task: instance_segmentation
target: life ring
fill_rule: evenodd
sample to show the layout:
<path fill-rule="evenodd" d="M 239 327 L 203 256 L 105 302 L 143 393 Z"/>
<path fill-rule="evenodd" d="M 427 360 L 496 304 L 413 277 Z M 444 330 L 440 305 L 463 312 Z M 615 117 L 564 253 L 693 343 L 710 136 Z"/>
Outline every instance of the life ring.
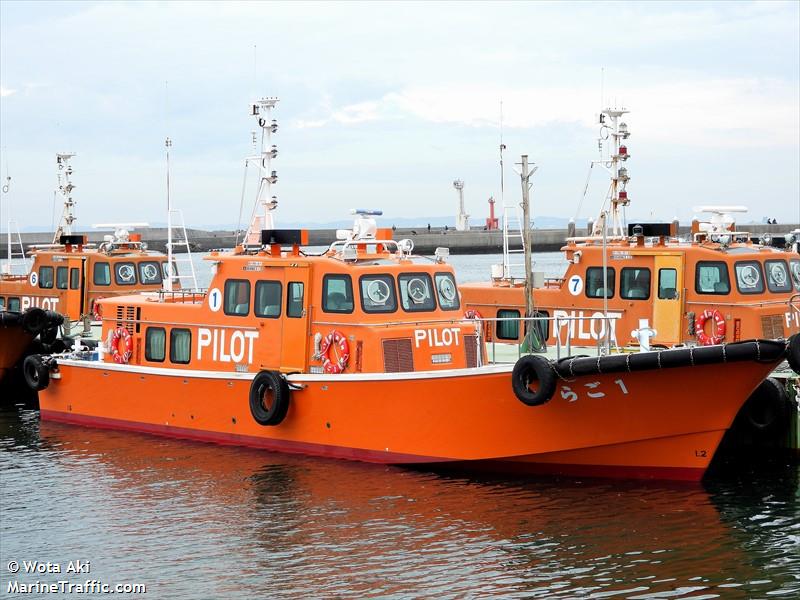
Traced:
<path fill-rule="evenodd" d="M 719 310 L 706 309 L 696 318 L 695 325 L 695 331 L 698 342 L 703 346 L 720 344 L 724 339 L 726 332 L 726 322 Z M 713 319 L 713 334 L 709 335 L 705 333 L 704 326 L 709 319 Z"/>
<path fill-rule="evenodd" d="M 118 327 L 111 333 L 109 344 L 113 360 L 119 364 L 127 364 L 132 356 L 133 340 L 131 335 L 127 328 L 122 327 Z M 120 349 L 120 343 L 122 343 L 123 349 Z"/>
<path fill-rule="evenodd" d="M 337 330 L 333 330 L 322 340 L 319 353 L 323 362 L 323 371 L 326 373 L 337 374 L 342 372 L 346 367 L 350 356 L 349 345 L 345 336 Z M 338 351 L 332 350 L 334 347 L 338 347 Z"/>
<path fill-rule="evenodd" d="M 102 321 L 102 307 L 98 303 L 99 300 L 103 299 L 101 296 L 92 300 L 91 308 L 90 310 L 93 321 Z"/>

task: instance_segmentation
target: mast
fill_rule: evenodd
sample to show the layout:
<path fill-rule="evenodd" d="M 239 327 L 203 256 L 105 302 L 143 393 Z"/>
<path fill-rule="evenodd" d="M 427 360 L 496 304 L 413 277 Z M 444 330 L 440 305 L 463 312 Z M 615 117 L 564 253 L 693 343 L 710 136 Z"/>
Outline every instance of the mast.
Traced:
<path fill-rule="evenodd" d="M 532 289 L 533 289 L 532 267 L 531 244 L 530 209 L 530 191 L 532 187 L 531 178 L 538 168 L 534 165 L 532 171 L 528 162 L 528 155 L 521 155 L 521 169 L 520 174 L 522 189 L 523 231 L 523 244 L 525 268 L 525 297 L 526 309 L 525 318 L 529 319 L 533 316 L 534 309 Z"/>
<path fill-rule="evenodd" d="M 601 212 L 593 227 L 592 236 L 602 236 L 605 228 L 607 235 L 608 220 L 610 216 L 611 236 L 622 237 L 626 235 L 625 229 L 624 208 L 629 205 L 630 201 L 627 193 L 626 186 L 630 178 L 627 169 L 624 164 L 629 157 L 625 141 L 630 135 L 626 123 L 620 121 L 621 117 L 630 111 L 623 108 L 606 108 L 600 114 L 599 121 L 601 128 L 601 134 L 598 142 L 602 149 L 603 140 L 609 139 L 611 143 L 610 154 L 607 159 L 601 159 L 592 163 L 602 165 L 609 172 L 611 180 L 608 194 L 606 200 L 609 206 L 607 211 L 605 201 L 601 208 Z"/>
<path fill-rule="evenodd" d="M 278 179 L 277 172 L 272 169 L 272 160 L 276 158 L 278 153 L 277 146 L 272 143 L 272 134 L 276 133 L 278 129 L 277 121 L 272 118 L 272 110 L 280 100 L 276 97 L 264 97 L 251 105 L 251 115 L 255 117 L 261 130 L 261 141 L 260 154 L 246 158 L 246 165 L 252 161 L 258 162 L 259 168 L 259 185 L 254 212 L 245 240 L 245 245 L 259 245 L 261 238 L 261 230 L 268 229 L 274 229 L 273 211 L 277 208 L 278 202 L 276 197 L 272 195 L 272 185 L 276 184 Z"/>
<path fill-rule="evenodd" d="M 76 186 L 71 181 L 71 176 L 73 172 L 72 167 L 69 163 L 70 159 L 74 157 L 75 153 L 58 153 L 56 155 L 58 170 L 58 193 L 63 197 L 63 212 L 58 226 L 54 233 L 53 244 L 59 243 L 60 235 L 72 235 L 72 224 L 77 220 L 73 213 L 75 203 L 71 195 Z"/>

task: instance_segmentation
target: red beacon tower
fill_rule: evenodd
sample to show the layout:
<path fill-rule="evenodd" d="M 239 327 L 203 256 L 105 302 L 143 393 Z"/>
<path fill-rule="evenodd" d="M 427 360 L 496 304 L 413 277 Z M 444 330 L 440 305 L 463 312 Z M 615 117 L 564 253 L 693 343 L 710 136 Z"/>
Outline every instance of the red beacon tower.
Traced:
<path fill-rule="evenodd" d="M 494 212 L 495 199 L 491 195 L 488 200 L 489 206 L 489 216 L 486 220 L 485 226 L 486 230 L 499 230 L 499 221 Z"/>

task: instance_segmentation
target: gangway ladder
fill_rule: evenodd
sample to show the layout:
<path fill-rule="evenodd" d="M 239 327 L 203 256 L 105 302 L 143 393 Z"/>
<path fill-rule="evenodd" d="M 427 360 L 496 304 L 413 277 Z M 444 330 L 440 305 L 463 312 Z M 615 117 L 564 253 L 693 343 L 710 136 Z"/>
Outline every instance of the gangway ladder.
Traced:
<path fill-rule="evenodd" d="M 29 270 L 28 261 L 21 238 L 18 222 L 14 220 L 9 220 L 7 231 L 7 259 L 3 266 L 3 274 L 12 275 L 26 275 Z M 12 241 L 14 237 L 17 241 Z"/>
<path fill-rule="evenodd" d="M 170 241 L 167 242 L 167 249 L 170 259 L 168 263 L 168 276 L 172 283 L 177 282 L 181 283 L 181 288 L 185 289 L 184 280 L 191 283 L 190 290 L 199 290 L 196 277 L 196 273 L 182 210 L 172 208 L 169 212 L 169 221 L 168 225 Z M 181 247 L 185 249 L 180 258 L 175 258 L 175 249 Z M 188 264 L 188 269 L 179 268 L 181 264 Z M 173 274 L 173 265 L 177 272 Z"/>
<path fill-rule="evenodd" d="M 522 203 L 512 203 L 504 202 L 503 207 L 503 279 L 511 281 L 525 279 L 525 241 L 523 231 Z"/>

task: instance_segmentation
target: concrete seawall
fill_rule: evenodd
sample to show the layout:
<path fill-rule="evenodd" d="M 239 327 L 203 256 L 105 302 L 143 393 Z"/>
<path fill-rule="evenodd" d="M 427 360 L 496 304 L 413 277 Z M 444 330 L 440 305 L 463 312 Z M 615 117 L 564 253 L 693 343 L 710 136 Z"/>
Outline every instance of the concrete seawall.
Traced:
<path fill-rule="evenodd" d="M 437 247 L 448 247 L 452 254 L 502 253 L 503 241 L 501 231 L 474 230 L 466 232 L 459 232 L 451 229 L 421 227 L 417 228 L 397 228 L 392 235 L 397 240 L 407 238 L 414 242 L 415 252 L 422 254 L 432 254 Z M 234 247 L 236 238 L 235 231 L 212 231 L 188 229 L 192 251 L 203 252 L 215 249 Z M 533 229 L 533 251 L 557 251 L 562 247 L 568 234 L 566 229 Z M 738 227 L 757 236 L 765 232 L 776 236 L 782 236 L 800 226 L 796 224 L 757 224 Z M 151 250 L 166 251 L 166 228 L 149 228 L 138 231 Z M 331 229 L 309 230 L 309 244 L 317 246 L 326 246 L 335 240 L 337 230 Z M 21 237 L 26 250 L 32 245 L 51 243 L 53 234 L 43 233 L 24 233 Z M 101 243 L 107 231 L 79 232 L 87 235 L 90 242 Z M 6 258 L 7 237 L 4 232 L 0 237 L 0 257 Z M 691 229 L 687 226 L 680 226 L 680 234 L 686 234 Z M 585 235 L 585 229 L 577 229 L 576 235 Z"/>

